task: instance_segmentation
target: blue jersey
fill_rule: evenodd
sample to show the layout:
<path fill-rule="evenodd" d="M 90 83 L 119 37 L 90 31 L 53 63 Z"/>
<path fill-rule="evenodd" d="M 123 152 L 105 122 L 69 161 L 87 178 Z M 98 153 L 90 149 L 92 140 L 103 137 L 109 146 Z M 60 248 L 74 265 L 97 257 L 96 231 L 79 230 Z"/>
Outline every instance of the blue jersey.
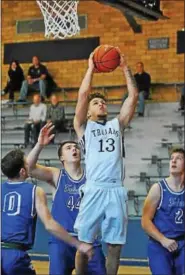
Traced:
<path fill-rule="evenodd" d="M 26 249 L 30 249 L 34 243 L 36 222 L 35 198 L 35 194 L 36 186 L 30 183 L 25 182 L 21 182 L 13 183 L 6 182 L 2 184 L 1 200 L 2 222 L 2 230 L 1 241 L 8 243 L 18 243 L 23 245 Z"/>
<path fill-rule="evenodd" d="M 161 199 L 155 215 L 153 221 L 154 224 L 158 229 L 165 237 L 170 238 L 177 238 L 185 235 L 185 225 L 184 214 L 185 206 L 184 189 L 180 192 L 175 192 L 171 190 L 167 183 L 165 179 L 159 182 L 159 183 L 161 190 Z"/>
<path fill-rule="evenodd" d="M 84 173 L 80 180 L 76 180 L 72 179 L 66 171 L 66 170 L 62 169 L 60 173 L 57 185 L 57 189 L 52 204 L 52 208 L 51 212 L 54 219 L 68 231 L 72 235 L 77 235 L 74 231 L 73 227 L 77 216 L 79 211 L 80 201 L 81 200 L 79 192 L 79 188 L 83 185 L 85 184 L 86 179 Z M 56 240 L 55 236 L 51 236 L 51 240 Z"/>

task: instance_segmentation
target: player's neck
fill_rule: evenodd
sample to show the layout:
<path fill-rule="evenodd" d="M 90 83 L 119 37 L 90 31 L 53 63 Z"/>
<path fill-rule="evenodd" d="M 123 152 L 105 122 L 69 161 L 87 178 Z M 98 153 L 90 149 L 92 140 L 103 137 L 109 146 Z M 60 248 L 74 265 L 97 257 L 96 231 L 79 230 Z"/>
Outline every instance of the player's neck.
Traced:
<path fill-rule="evenodd" d="M 184 179 L 184 174 L 182 175 L 176 175 L 178 176 L 171 175 L 166 179 L 167 183 L 171 189 L 178 192 L 179 191 L 183 190 L 184 188 L 184 183 L 185 177 Z"/>
<path fill-rule="evenodd" d="M 83 173 L 83 169 L 82 169 L 80 164 L 76 164 L 72 163 L 70 165 L 69 163 L 64 165 L 66 166 L 64 167 L 67 172 L 71 178 L 75 180 L 79 180 L 82 177 Z"/>
<path fill-rule="evenodd" d="M 91 121 L 100 122 L 102 123 L 103 122 L 107 120 L 107 115 L 103 116 L 91 117 L 90 119 Z"/>

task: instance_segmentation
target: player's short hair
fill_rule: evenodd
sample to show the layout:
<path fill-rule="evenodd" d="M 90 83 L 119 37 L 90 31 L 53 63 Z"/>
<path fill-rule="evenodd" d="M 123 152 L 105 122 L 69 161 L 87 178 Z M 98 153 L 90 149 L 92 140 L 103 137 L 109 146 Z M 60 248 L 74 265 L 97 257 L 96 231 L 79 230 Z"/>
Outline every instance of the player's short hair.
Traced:
<path fill-rule="evenodd" d="M 170 157 L 171 157 L 173 153 L 181 153 L 184 157 L 185 160 L 185 150 L 182 148 L 173 148 L 170 152 Z"/>
<path fill-rule="evenodd" d="M 79 145 L 78 144 L 78 143 L 74 141 L 68 140 L 63 142 L 59 145 L 58 150 L 58 156 L 59 160 L 62 154 L 62 149 L 64 145 L 68 143 L 73 144 Z"/>
<path fill-rule="evenodd" d="M 106 99 L 104 95 L 100 93 L 93 93 L 91 94 L 90 94 L 88 98 L 88 102 L 90 103 L 90 101 L 91 101 L 95 98 L 100 98 L 104 100 L 105 102 L 106 100 Z"/>
<path fill-rule="evenodd" d="M 25 167 L 24 156 L 24 152 L 19 149 L 15 149 L 9 152 L 2 158 L 1 163 L 1 169 L 4 175 L 11 179 L 19 177 L 19 173 L 21 169 Z"/>

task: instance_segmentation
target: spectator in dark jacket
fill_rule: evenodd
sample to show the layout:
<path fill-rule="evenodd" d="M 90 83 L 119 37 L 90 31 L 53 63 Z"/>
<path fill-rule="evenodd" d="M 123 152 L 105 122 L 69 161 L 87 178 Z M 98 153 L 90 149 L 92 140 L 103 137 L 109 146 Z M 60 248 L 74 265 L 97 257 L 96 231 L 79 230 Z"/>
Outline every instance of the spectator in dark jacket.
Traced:
<path fill-rule="evenodd" d="M 138 87 L 139 95 L 138 112 L 138 116 L 144 116 L 145 104 L 145 100 L 149 98 L 150 92 L 151 78 L 149 74 L 144 71 L 144 65 L 142 62 L 138 62 L 136 65 L 136 69 L 137 73 L 134 76 Z M 126 93 L 123 98 L 123 100 L 124 102 L 128 95 L 128 93 Z"/>
<path fill-rule="evenodd" d="M 6 86 L 2 92 L 2 95 L 9 93 L 9 102 L 14 101 L 14 92 L 16 91 L 20 91 L 22 84 L 22 83 L 24 79 L 24 74 L 22 69 L 17 60 L 13 60 L 10 64 L 8 72 L 8 75 L 9 79 Z"/>
<path fill-rule="evenodd" d="M 182 88 L 181 86 L 181 92 L 180 105 L 179 110 L 182 110 L 182 112 L 185 108 L 185 86 L 184 84 Z"/>
<path fill-rule="evenodd" d="M 47 84 L 46 80 L 48 73 L 47 68 L 42 64 L 41 64 L 39 59 L 37 56 L 33 56 L 32 60 L 32 64 L 34 64 L 29 68 L 28 73 L 27 80 L 24 81 L 21 88 L 19 100 L 17 101 L 21 102 L 25 102 L 27 97 L 28 91 L 29 88 L 33 90 L 39 91 L 41 97 L 43 101 L 46 95 L 46 88 Z"/>
<path fill-rule="evenodd" d="M 144 116 L 145 102 L 149 97 L 150 92 L 151 78 L 149 74 L 144 71 L 144 66 L 143 62 L 138 62 L 136 65 L 136 69 L 137 73 L 134 76 L 138 87 L 139 93 L 139 98 L 138 115 L 140 116 Z"/>
<path fill-rule="evenodd" d="M 60 132 L 65 131 L 65 118 L 64 107 L 62 106 L 60 106 L 58 98 L 54 93 L 50 98 L 51 105 L 48 107 L 47 112 L 47 122 L 52 122 L 55 127 L 55 132 Z"/>

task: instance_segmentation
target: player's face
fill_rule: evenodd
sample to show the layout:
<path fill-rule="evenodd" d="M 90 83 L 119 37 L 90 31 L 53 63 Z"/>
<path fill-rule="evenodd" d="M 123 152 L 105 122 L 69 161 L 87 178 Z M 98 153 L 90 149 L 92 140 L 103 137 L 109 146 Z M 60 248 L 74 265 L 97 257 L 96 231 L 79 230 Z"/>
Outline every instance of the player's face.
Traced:
<path fill-rule="evenodd" d="M 62 151 L 62 161 L 65 163 L 73 163 L 80 162 L 81 157 L 80 154 L 80 150 L 77 144 L 71 143 L 67 143 L 63 146 Z"/>
<path fill-rule="evenodd" d="M 175 175 L 180 175 L 184 173 L 184 169 L 185 163 L 184 155 L 181 153 L 176 152 L 171 155 L 170 164 L 170 174 Z"/>
<path fill-rule="evenodd" d="M 95 120 L 99 118 L 99 117 L 103 117 L 107 116 L 107 106 L 105 101 L 101 98 L 95 98 L 90 101 L 88 113 L 91 120 L 95 119 Z"/>

